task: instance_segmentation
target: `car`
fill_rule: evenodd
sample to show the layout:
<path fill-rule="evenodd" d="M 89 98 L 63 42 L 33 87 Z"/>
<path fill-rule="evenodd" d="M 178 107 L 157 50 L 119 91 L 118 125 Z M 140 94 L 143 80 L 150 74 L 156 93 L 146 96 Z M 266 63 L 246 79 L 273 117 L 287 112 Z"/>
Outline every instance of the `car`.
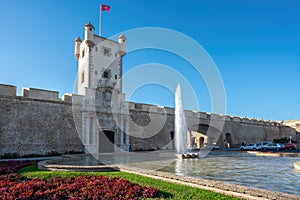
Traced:
<path fill-rule="evenodd" d="M 213 150 L 219 150 L 219 146 L 215 144 L 213 146 Z"/>
<path fill-rule="evenodd" d="M 205 149 L 218 150 L 219 150 L 219 146 L 216 144 L 211 144 L 205 143 L 204 146 Z"/>
<path fill-rule="evenodd" d="M 285 149 L 285 145 L 281 143 L 276 143 L 277 147 L 278 145 L 279 150 Z"/>
<path fill-rule="evenodd" d="M 261 149 L 259 145 L 254 143 L 247 145 L 242 145 L 240 148 L 240 150 L 244 151 L 245 150 L 260 150 Z"/>
<path fill-rule="evenodd" d="M 263 149 L 270 147 L 268 146 L 272 145 L 272 142 L 268 141 L 263 141 L 265 142 L 261 142 L 257 144 L 260 149 L 265 150 Z"/>
<path fill-rule="evenodd" d="M 296 150 L 296 148 L 294 144 L 292 143 L 286 143 L 285 145 L 285 149 L 294 150 Z"/>
<path fill-rule="evenodd" d="M 277 152 L 280 148 L 280 145 L 278 144 L 270 144 L 263 146 L 263 150 L 277 150 Z"/>

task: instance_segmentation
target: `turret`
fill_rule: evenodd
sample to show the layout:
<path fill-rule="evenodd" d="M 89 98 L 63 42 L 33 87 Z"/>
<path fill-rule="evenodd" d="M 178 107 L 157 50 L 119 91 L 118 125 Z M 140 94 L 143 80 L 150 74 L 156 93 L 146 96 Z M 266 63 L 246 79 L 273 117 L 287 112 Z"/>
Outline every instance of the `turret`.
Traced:
<path fill-rule="evenodd" d="M 95 29 L 93 25 L 89 22 L 85 25 L 84 30 L 85 28 L 85 40 L 92 40 L 94 35 L 94 31 Z"/>
<path fill-rule="evenodd" d="M 74 53 L 76 58 L 79 59 L 80 53 L 80 46 L 82 42 L 82 41 L 79 36 L 75 39 L 74 43 L 75 43 Z"/>
<path fill-rule="evenodd" d="M 127 38 L 122 34 L 118 37 L 118 43 L 120 44 L 119 48 L 119 52 L 121 56 L 125 55 L 126 53 L 126 42 Z"/>

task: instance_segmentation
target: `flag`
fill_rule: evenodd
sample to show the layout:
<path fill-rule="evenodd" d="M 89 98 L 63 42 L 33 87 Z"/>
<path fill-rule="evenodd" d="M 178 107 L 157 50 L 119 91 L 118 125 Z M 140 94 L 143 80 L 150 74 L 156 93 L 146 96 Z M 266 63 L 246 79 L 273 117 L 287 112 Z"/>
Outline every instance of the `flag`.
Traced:
<path fill-rule="evenodd" d="M 110 11 L 110 9 L 111 9 L 109 5 L 105 5 L 101 4 L 101 11 Z"/>

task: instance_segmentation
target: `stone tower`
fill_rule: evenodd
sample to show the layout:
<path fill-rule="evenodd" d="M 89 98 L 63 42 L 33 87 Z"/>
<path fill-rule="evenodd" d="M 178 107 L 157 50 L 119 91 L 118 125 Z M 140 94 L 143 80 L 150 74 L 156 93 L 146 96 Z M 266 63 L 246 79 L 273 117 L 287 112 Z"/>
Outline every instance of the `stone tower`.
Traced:
<path fill-rule="evenodd" d="M 106 85 L 115 86 L 117 82 L 121 80 L 122 74 L 122 58 L 126 53 L 126 38 L 122 33 L 119 37 L 117 42 L 94 34 L 94 26 L 90 22 L 85 25 L 84 30 L 84 38 L 83 42 L 79 37 L 75 40 L 75 55 L 78 60 L 78 80 L 77 78 L 78 94 L 81 95 L 86 95 L 85 88 L 97 88 L 99 81 L 105 82 Z M 121 83 L 119 89 L 122 94 Z"/>
<path fill-rule="evenodd" d="M 82 108 L 82 130 L 81 136 L 86 149 L 91 153 L 106 152 L 112 152 L 116 151 L 116 146 L 127 150 L 129 147 L 129 137 L 124 135 L 124 127 L 119 128 L 117 124 L 125 124 L 125 123 L 121 115 L 122 106 L 124 106 L 125 96 L 122 92 L 122 85 L 121 81 L 122 75 L 122 59 L 126 52 L 126 38 L 123 34 L 119 36 L 118 41 L 114 41 L 94 34 L 95 27 L 89 22 L 84 27 L 84 38 L 82 41 L 79 37 L 74 41 L 75 45 L 75 55 L 78 60 L 78 68 L 77 89 L 79 95 L 85 96 L 84 104 Z"/>

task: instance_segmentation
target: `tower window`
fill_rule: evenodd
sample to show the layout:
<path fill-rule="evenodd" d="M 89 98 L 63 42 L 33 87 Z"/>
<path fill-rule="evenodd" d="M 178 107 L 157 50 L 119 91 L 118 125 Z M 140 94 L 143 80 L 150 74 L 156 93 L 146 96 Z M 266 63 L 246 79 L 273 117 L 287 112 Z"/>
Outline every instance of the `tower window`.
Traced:
<path fill-rule="evenodd" d="M 85 49 L 83 49 L 82 52 L 82 59 L 84 57 L 85 53 Z"/>
<path fill-rule="evenodd" d="M 103 76 L 103 78 L 108 78 L 108 71 L 104 71 Z"/>
<path fill-rule="evenodd" d="M 117 75 L 115 75 L 115 79 L 117 79 Z"/>
<path fill-rule="evenodd" d="M 92 31 L 92 28 L 89 28 L 90 31 Z"/>
<path fill-rule="evenodd" d="M 102 78 L 109 79 L 112 77 L 112 74 L 110 69 L 107 69 L 103 72 L 102 77 Z"/>
<path fill-rule="evenodd" d="M 81 75 L 81 83 L 84 83 L 84 70 Z"/>
<path fill-rule="evenodd" d="M 111 52 L 111 49 L 104 47 L 103 50 L 103 54 L 106 56 L 110 56 Z"/>

